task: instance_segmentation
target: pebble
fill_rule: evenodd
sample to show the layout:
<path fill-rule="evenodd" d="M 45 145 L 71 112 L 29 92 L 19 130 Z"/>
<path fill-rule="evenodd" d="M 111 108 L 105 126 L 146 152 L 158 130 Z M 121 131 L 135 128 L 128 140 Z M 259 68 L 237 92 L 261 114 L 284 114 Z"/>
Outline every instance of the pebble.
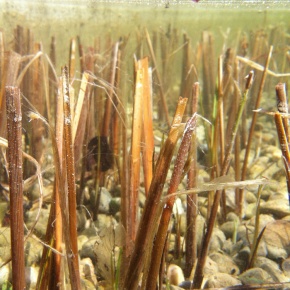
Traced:
<path fill-rule="evenodd" d="M 174 264 L 170 264 L 168 267 L 167 272 L 167 276 L 168 282 L 172 285 L 178 286 L 179 284 L 185 280 L 184 275 L 182 270 L 179 266 Z"/>
<path fill-rule="evenodd" d="M 28 289 L 35 289 L 37 281 L 38 275 L 39 267 L 25 267 L 25 275 L 26 285 Z"/>
<path fill-rule="evenodd" d="M 289 277 L 288 279 L 280 269 L 278 264 L 271 260 L 265 257 L 258 257 L 255 259 L 254 266 L 260 268 L 264 270 L 271 276 L 275 283 L 276 282 L 289 282 Z"/>
<path fill-rule="evenodd" d="M 44 237 L 46 233 L 47 223 L 49 215 L 50 207 L 46 208 L 42 208 L 40 212 L 39 219 L 35 226 L 34 233 L 38 235 L 38 237 L 42 238 Z M 38 215 L 39 210 L 40 209 L 36 208 L 35 209 L 27 211 L 25 221 L 27 226 L 29 230 L 33 225 L 36 219 L 37 213 Z"/>
<path fill-rule="evenodd" d="M 226 273 L 232 275 L 238 275 L 240 272 L 238 267 L 233 260 L 232 257 L 229 256 L 225 254 L 217 252 L 213 253 L 208 256 L 214 261 L 215 261 L 218 266 L 218 268 L 219 272 L 224 273 Z"/>
<path fill-rule="evenodd" d="M 266 246 L 268 254 L 268 257 L 274 260 L 285 259 L 289 256 L 290 252 L 290 221 L 284 220 L 277 220 L 270 223 L 268 224 L 264 232 L 262 239 L 264 242 Z"/>
<path fill-rule="evenodd" d="M 7 264 L 4 266 L 0 267 L 0 286 L 3 290 L 5 288 L 2 288 L 5 283 L 7 283 L 7 282 L 9 278 L 9 272 L 10 274 L 9 265 Z M 0 264 L 6 260 L 4 259 L 0 259 Z"/>
<path fill-rule="evenodd" d="M 210 277 L 206 282 L 204 286 L 204 288 L 221 288 L 233 286 L 237 285 L 241 285 L 241 281 L 234 277 L 226 273 L 216 273 L 216 274 Z"/>
<path fill-rule="evenodd" d="M 95 244 L 100 241 L 100 239 L 97 235 L 97 237 L 93 237 L 88 240 L 88 241 L 84 243 L 80 251 L 79 252 L 81 259 L 88 258 L 90 258 L 93 263 L 96 263 L 96 256 L 94 252 Z"/>
<path fill-rule="evenodd" d="M 210 243 L 209 248 L 209 252 L 214 252 L 222 248 L 224 241 L 225 243 L 226 238 L 225 234 L 220 229 L 216 228 L 214 228 Z"/>
<path fill-rule="evenodd" d="M 260 212 L 266 214 L 270 214 L 274 216 L 279 219 L 289 215 L 289 205 L 288 200 L 287 200 L 283 198 L 279 198 L 281 199 L 277 199 L 269 200 L 261 205 L 260 208 Z"/>
<path fill-rule="evenodd" d="M 102 213 L 109 214 L 109 208 L 110 202 L 112 199 L 112 197 L 109 191 L 104 187 L 101 188 L 100 197 L 99 212 Z"/>
<path fill-rule="evenodd" d="M 247 285 L 256 284 L 270 283 L 274 282 L 271 276 L 264 270 L 260 268 L 252 268 L 244 272 L 240 275 L 238 277 L 244 285 L 245 284 L 249 284 Z"/>

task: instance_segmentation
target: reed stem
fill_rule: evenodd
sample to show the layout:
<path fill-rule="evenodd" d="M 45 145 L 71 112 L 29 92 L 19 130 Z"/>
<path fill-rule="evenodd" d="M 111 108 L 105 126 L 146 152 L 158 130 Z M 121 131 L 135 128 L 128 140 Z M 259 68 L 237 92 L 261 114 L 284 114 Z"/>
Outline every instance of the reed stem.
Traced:
<path fill-rule="evenodd" d="M 257 119 L 257 112 L 254 111 L 253 113 L 251 125 L 248 137 L 246 149 L 244 159 L 241 176 L 241 180 L 245 180 L 246 178 L 247 169 L 249 156 L 250 154 L 251 144 L 254 134 L 255 127 Z M 271 46 L 269 50 L 264 69 L 259 89 L 258 95 L 256 101 L 255 107 L 256 111 L 259 108 L 265 83 L 269 65 L 272 56 L 273 46 Z M 238 213 L 241 220 L 242 217 L 242 207 L 244 198 L 243 195 L 244 189 L 241 189 L 239 193 L 238 209 Z"/>
<path fill-rule="evenodd" d="M 167 200 L 164 207 L 160 221 L 157 234 L 156 233 L 155 241 L 152 252 L 149 273 L 147 281 L 146 290 L 155 289 L 163 252 L 166 240 L 168 227 L 176 197 L 175 195 L 171 195 Z M 194 114 L 188 121 L 185 127 L 182 140 L 178 152 L 169 186 L 167 195 L 174 193 L 177 189 L 182 177 L 185 163 L 186 163 L 188 153 L 191 142 L 193 132 L 196 128 L 196 114 Z"/>
<path fill-rule="evenodd" d="M 19 88 L 11 86 L 6 86 L 6 96 L 7 118 L 7 128 L 8 150 L 7 154 L 8 158 L 8 162 L 10 201 L 10 213 L 11 235 L 11 245 L 12 267 L 12 277 L 13 289 L 17 290 L 21 290 L 25 289 L 25 275 L 24 252 L 24 228 L 23 205 L 23 181 L 22 142 L 22 120 L 21 105 L 20 92 Z"/>
<path fill-rule="evenodd" d="M 66 65 L 62 70 L 63 84 L 63 102 L 64 110 L 63 108 L 64 116 L 64 144 L 66 167 L 67 189 L 68 198 L 69 220 L 69 226 L 71 246 L 71 251 L 72 259 L 76 273 L 76 281 L 75 289 L 80 289 L 80 283 L 78 257 L 77 234 L 77 226 L 76 203 L 75 175 L 74 162 L 74 158 L 72 138 L 71 113 L 70 104 L 69 81 L 68 69 Z"/>

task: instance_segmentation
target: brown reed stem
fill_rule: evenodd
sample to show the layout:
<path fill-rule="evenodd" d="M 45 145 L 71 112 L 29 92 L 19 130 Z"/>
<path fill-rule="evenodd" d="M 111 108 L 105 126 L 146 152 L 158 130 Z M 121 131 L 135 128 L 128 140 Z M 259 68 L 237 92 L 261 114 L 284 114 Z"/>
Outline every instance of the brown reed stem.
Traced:
<path fill-rule="evenodd" d="M 196 223 L 197 215 L 197 194 L 188 194 L 187 197 L 186 223 L 187 225 L 186 239 L 185 248 L 185 267 L 184 271 L 186 277 L 189 277 L 197 257 Z M 192 157 L 189 171 L 187 177 L 187 187 L 188 189 L 196 187 L 197 183 L 197 144 L 195 138 L 192 138 L 192 143 L 190 147 L 190 151 L 192 152 Z M 192 115 L 197 113 L 197 109 L 199 93 L 199 84 L 197 81 L 193 86 L 191 111 Z"/>
<path fill-rule="evenodd" d="M 63 85 L 63 93 L 64 131 L 64 144 L 66 167 L 67 189 L 68 198 L 69 220 L 69 227 L 71 246 L 71 252 L 73 264 L 76 272 L 76 282 L 75 289 L 80 289 L 80 283 L 79 270 L 78 257 L 77 234 L 77 226 L 76 203 L 75 175 L 74 160 L 71 123 L 72 123 L 71 116 L 70 101 L 69 82 L 68 67 L 66 66 L 62 69 Z"/>
<path fill-rule="evenodd" d="M 152 250 L 150 267 L 147 281 L 146 290 L 155 289 L 163 252 L 166 240 L 168 227 L 176 197 L 177 196 L 173 195 L 168 198 L 165 204 L 160 221 L 157 234 L 156 235 L 154 245 Z M 188 121 L 185 127 L 182 140 L 178 152 L 168 190 L 167 195 L 174 193 L 177 189 L 182 177 L 185 163 L 186 163 L 188 153 L 191 142 L 193 132 L 196 128 L 196 114 L 194 114 Z"/>
<path fill-rule="evenodd" d="M 278 83 L 275 88 L 276 92 L 277 105 L 277 109 L 282 115 L 283 126 L 285 131 L 286 136 L 288 145 L 289 147 L 290 138 L 289 134 L 290 134 L 289 130 L 288 117 L 287 118 L 288 110 L 288 104 L 286 90 L 286 84 L 284 83 Z M 283 114 L 285 114 L 284 118 L 283 115 Z"/>
<path fill-rule="evenodd" d="M 117 65 L 118 57 L 119 46 L 119 42 L 115 42 L 114 48 L 112 52 L 112 63 L 110 77 L 110 85 L 108 95 L 106 100 L 104 116 L 102 129 L 101 136 L 104 136 L 108 137 L 109 135 L 109 129 L 111 121 L 112 106 L 114 91 L 115 93 L 115 82 Z"/>
<path fill-rule="evenodd" d="M 17 290 L 21 290 L 25 289 L 25 275 L 24 252 L 24 228 L 23 205 L 23 173 L 22 166 L 23 168 L 22 155 L 22 118 L 21 107 L 20 92 L 19 88 L 11 86 L 6 86 L 6 96 L 7 118 L 7 129 L 8 149 L 7 153 L 8 159 L 9 185 L 10 197 L 10 213 L 11 235 L 11 246 L 12 268 L 12 277 L 13 289 Z"/>
<path fill-rule="evenodd" d="M 287 138 L 287 137 L 284 126 L 284 118 L 282 117 L 280 112 L 276 112 L 274 115 L 277 132 L 281 149 L 284 165 L 286 174 L 287 188 L 288 192 L 289 204 L 290 206 L 290 161 L 289 144 Z"/>
<path fill-rule="evenodd" d="M 51 66 L 50 65 L 48 69 L 49 83 L 49 95 L 51 99 L 51 107 L 54 108 L 56 107 L 55 103 L 57 92 L 57 80 L 55 77 L 54 72 Z M 50 52 L 49 56 L 53 67 L 56 67 L 56 41 L 55 37 L 52 37 L 51 40 L 50 48 Z M 49 115 L 53 113 L 52 112 L 48 112 Z"/>
<path fill-rule="evenodd" d="M 247 143 L 244 160 L 242 170 L 241 177 L 241 181 L 245 180 L 246 178 L 247 168 L 250 151 L 251 147 L 251 143 L 254 135 L 254 133 L 257 117 L 257 112 L 254 111 L 253 113 L 251 125 L 248 137 Z M 264 69 L 260 85 L 258 95 L 256 100 L 255 109 L 259 108 L 266 79 L 268 67 L 269 67 L 271 57 L 272 57 L 273 46 L 270 46 L 270 47 L 264 68 Z M 238 208 L 238 213 L 240 218 L 242 218 L 242 212 L 244 196 L 244 189 L 240 189 L 239 195 Z"/>
<path fill-rule="evenodd" d="M 150 52 L 154 67 L 155 71 L 154 69 L 158 82 L 160 95 L 163 108 L 165 116 L 165 119 L 168 125 L 169 126 L 170 126 L 170 122 L 168 109 L 165 94 L 163 88 L 162 80 L 160 76 L 159 71 L 157 67 L 157 64 L 154 51 L 152 45 L 151 41 L 150 36 L 146 28 L 145 27 L 145 32 L 147 44 Z"/>
<path fill-rule="evenodd" d="M 150 253 L 149 249 L 151 249 L 155 232 L 154 230 L 158 221 L 161 208 L 160 200 L 164 186 L 167 174 L 174 151 L 175 146 L 180 135 L 180 125 L 187 101 L 187 98 L 181 99 L 180 97 L 178 106 L 176 110 L 175 116 L 169 135 L 161 149 L 155 169 L 155 174 L 153 177 L 150 188 L 148 198 L 147 198 L 136 236 L 135 245 L 130 259 L 129 264 L 125 278 L 123 288 L 129 290 L 136 290 L 139 282 L 139 278 L 143 268 L 147 269 L 144 264 L 146 257 Z"/>
<path fill-rule="evenodd" d="M 36 109 L 40 115 L 44 116 L 45 110 L 45 101 L 43 97 L 41 85 L 43 79 L 42 78 L 43 74 L 41 72 L 41 56 L 34 61 L 32 65 L 32 84 L 30 97 L 30 101 Z M 35 120 L 31 125 L 31 145 L 30 150 L 31 148 L 31 154 L 41 165 L 42 161 L 44 147 L 42 142 L 43 136 L 45 132 L 43 122 L 40 120 Z M 42 50 L 41 43 L 35 43 L 34 48 L 34 54 Z"/>
<path fill-rule="evenodd" d="M 4 65 L 5 73 L 2 77 L 1 80 L 2 92 L 1 90 L 0 108 L 1 112 L 0 117 L 0 134 L 1 136 L 5 136 L 6 126 L 7 126 L 6 121 L 6 99 L 5 86 L 14 86 L 16 83 L 16 81 L 19 69 L 21 59 L 20 55 L 12 51 L 8 51 L 10 52 L 5 52 L 4 57 Z"/>
<path fill-rule="evenodd" d="M 54 247 L 58 252 L 62 252 L 63 232 L 63 223 L 61 217 L 62 213 L 61 212 L 61 200 L 60 202 L 61 186 L 59 185 L 60 179 L 55 177 L 55 190 L 54 194 L 55 198 L 55 219 L 54 228 L 55 232 L 54 235 Z M 63 123 L 64 116 L 63 111 L 63 92 L 61 88 L 62 84 L 62 77 L 59 82 L 59 93 L 56 99 L 56 107 L 55 130 L 55 136 L 60 160 L 63 160 L 63 132 L 64 128 Z M 63 278 L 61 275 L 61 261 L 62 257 L 60 255 L 53 253 L 54 258 L 52 264 L 55 266 L 51 269 L 54 273 L 55 278 L 53 287 L 57 290 L 58 285 L 63 285 Z M 62 163 L 60 164 L 61 168 L 60 168 L 63 173 Z"/>

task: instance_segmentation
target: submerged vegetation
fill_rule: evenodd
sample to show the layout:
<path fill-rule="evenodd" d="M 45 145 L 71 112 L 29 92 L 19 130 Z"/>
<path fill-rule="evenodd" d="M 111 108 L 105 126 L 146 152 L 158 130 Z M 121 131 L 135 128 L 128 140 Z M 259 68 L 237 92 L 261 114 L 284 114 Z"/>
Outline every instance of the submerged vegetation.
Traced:
<path fill-rule="evenodd" d="M 94 41 L 85 47 L 81 35 L 72 37 L 70 43 L 57 43 L 55 36 L 50 39 L 50 51 L 46 52 L 41 43 L 34 40 L 32 29 L 18 25 L 13 32 L 13 42 L 7 42 L 5 32 L 0 30 L 0 211 L 1 215 L 0 244 L 0 285 L 7 289 L 49 289 L 163 289 L 170 289 L 172 284 L 187 289 L 233 287 L 229 289 L 254 289 L 261 288 L 282 289 L 290 286 L 289 262 L 290 230 L 290 213 L 287 198 L 290 193 L 290 164 L 287 92 L 286 88 L 290 75 L 289 42 L 289 27 L 279 25 L 240 31 L 230 40 L 229 31 L 223 33 L 221 51 L 215 48 L 217 36 L 209 28 L 202 31 L 198 39 L 171 23 L 163 23 L 163 27 L 152 29 L 136 26 L 126 34 L 113 36 L 109 32 L 95 38 L 92 30 L 90 36 Z M 57 53 L 58 45 L 70 52 L 67 60 Z M 209 266 L 213 262 L 220 266 L 215 270 Z M 222 264 L 229 264 L 230 269 L 222 269 Z M 216 260 L 220 254 L 222 262 Z"/>

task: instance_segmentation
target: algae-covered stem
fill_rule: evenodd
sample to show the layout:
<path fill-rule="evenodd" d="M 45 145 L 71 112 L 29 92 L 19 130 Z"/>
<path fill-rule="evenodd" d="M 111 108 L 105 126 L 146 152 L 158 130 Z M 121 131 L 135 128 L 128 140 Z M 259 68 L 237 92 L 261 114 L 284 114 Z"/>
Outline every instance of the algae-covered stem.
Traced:
<path fill-rule="evenodd" d="M 10 212 L 11 234 L 11 244 L 12 266 L 12 273 L 13 289 L 17 290 L 21 290 L 25 289 L 25 274 L 24 251 L 24 230 L 23 207 L 23 182 L 22 175 L 23 177 L 22 160 L 22 117 L 21 110 L 20 91 L 19 87 L 7 86 L 6 88 L 7 125 L 8 149 L 7 155 L 8 157 L 9 184 L 10 190 Z"/>

